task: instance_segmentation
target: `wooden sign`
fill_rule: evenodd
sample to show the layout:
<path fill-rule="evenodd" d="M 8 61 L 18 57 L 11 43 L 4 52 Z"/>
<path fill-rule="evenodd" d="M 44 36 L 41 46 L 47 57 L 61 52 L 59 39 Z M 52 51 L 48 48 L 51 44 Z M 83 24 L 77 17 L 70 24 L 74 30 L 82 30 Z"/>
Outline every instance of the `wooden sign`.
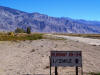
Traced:
<path fill-rule="evenodd" d="M 82 52 L 80 51 L 51 51 L 51 66 L 64 66 L 75 67 L 73 66 L 81 67 L 82 65 Z"/>

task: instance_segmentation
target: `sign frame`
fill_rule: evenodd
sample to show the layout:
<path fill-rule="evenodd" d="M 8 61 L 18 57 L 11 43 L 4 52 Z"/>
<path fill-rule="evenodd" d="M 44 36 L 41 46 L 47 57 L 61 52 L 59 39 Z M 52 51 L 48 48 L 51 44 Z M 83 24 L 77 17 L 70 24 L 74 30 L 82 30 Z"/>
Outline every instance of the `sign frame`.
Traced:
<path fill-rule="evenodd" d="M 58 75 L 58 72 L 57 72 L 57 67 L 61 66 L 61 67 L 75 67 L 76 70 L 76 75 L 78 75 L 78 67 L 81 67 L 81 75 L 83 75 L 83 65 L 82 65 L 82 51 L 51 51 L 51 54 L 50 54 L 51 56 L 49 56 L 49 60 L 50 60 L 50 75 L 51 75 L 51 67 L 55 67 L 55 75 Z M 74 64 L 73 63 L 71 65 L 69 65 L 69 60 L 67 60 L 69 58 L 75 60 L 73 61 L 74 62 Z M 62 64 L 59 64 L 59 61 L 56 61 L 56 64 L 54 64 L 55 63 L 55 60 L 54 59 L 56 59 L 56 60 L 58 59 L 59 60 L 60 57 L 60 61 L 61 61 L 61 58 L 63 62 L 60 62 L 60 63 L 62 63 Z M 76 60 L 76 59 L 78 59 Z M 54 62 L 53 61 L 54 60 Z M 63 62 L 65 62 L 63 63 Z M 60 52 L 60 53 L 59 52 Z M 67 58 L 67 59 L 66 58 Z M 53 60 L 52 59 L 53 59 Z M 64 60 L 63 59 L 64 59 Z M 67 64 L 66 63 L 67 63 Z M 73 65 L 72 65 L 73 64 Z M 77 64 L 77 65 L 76 65 Z"/>
<path fill-rule="evenodd" d="M 64 66 L 68 67 L 66 66 L 72 67 L 76 66 L 81 67 L 82 65 L 82 52 L 80 51 L 51 51 L 51 66 L 61 66 L 66 67 Z"/>

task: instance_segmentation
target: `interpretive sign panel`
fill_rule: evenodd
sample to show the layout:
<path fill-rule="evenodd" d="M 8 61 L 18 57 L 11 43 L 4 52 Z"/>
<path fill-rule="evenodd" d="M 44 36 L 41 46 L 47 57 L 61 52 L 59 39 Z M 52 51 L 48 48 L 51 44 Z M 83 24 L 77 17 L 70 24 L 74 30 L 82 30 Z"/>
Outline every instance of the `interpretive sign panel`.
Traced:
<path fill-rule="evenodd" d="M 51 51 L 51 66 L 67 66 L 71 67 L 75 66 L 80 67 L 82 66 L 82 52 L 80 51 Z"/>

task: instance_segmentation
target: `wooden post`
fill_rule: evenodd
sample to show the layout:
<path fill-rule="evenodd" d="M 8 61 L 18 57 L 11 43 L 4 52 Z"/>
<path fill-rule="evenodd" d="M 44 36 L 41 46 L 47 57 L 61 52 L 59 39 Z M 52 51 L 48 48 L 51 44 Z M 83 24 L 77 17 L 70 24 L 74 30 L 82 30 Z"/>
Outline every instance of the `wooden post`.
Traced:
<path fill-rule="evenodd" d="M 49 55 L 50 67 L 50 75 L 51 75 L 51 57 Z"/>
<path fill-rule="evenodd" d="M 78 75 L 78 66 L 76 66 L 76 75 Z"/>
<path fill-rule="evenodd" d="M 81 75 L 83 75 L 83 64 L 82 62 L 81 69 Z M 81 55 L 82 57 L 82 52 Z M 83 57 L 82 60 L 83 62 Z"/>
<path fill-rule="evenodd" d="M 55 66 L 55 75 L 58 75 L 57 68 L 57 66 Z"/>

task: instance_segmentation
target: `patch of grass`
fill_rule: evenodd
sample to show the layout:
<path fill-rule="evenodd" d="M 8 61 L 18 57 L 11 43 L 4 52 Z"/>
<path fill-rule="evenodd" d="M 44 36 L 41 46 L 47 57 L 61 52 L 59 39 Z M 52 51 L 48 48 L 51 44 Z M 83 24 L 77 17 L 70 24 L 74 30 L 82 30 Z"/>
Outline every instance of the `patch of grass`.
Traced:
<path fill-rule="evenodd" d="M 5 34 L 6 35 L 0 35 L 0 41 L 10 41 L 23 40 L 35 40 L 42 39 L 43 38 L 43 34 L 28 34 L 15 36 L 14 34 L 14 36 Z"/>
<path fill-rule="evenodd" d="M 51 66 L 47 66 L 43 69 L 49 69 L 50 67 Z"/>
<path fill-rule="evenodd" d="M 58 40 L 67 40 L 63 38 L 58 37 L 60 38 L 56 37 L 48 36 L 44 36 L 44 39 L 55 40 L 55 41 Z"/>
<path fill-rule="evenodd" d="M 0 37 L 2 35 L 6 35 L 8 33 L 0 32 Z"/>
<path fill-rule="evenodd" d="M 99 73 L 90 72 L 92 73 L 88 73 L 91 75 L 100 75 L 100 71 Z"/>
<path fill-rule="evenodd" d="M 32 48 L 31 53 L 36 51 L 34 50 L 36 49 L 33 49 Z"/>

